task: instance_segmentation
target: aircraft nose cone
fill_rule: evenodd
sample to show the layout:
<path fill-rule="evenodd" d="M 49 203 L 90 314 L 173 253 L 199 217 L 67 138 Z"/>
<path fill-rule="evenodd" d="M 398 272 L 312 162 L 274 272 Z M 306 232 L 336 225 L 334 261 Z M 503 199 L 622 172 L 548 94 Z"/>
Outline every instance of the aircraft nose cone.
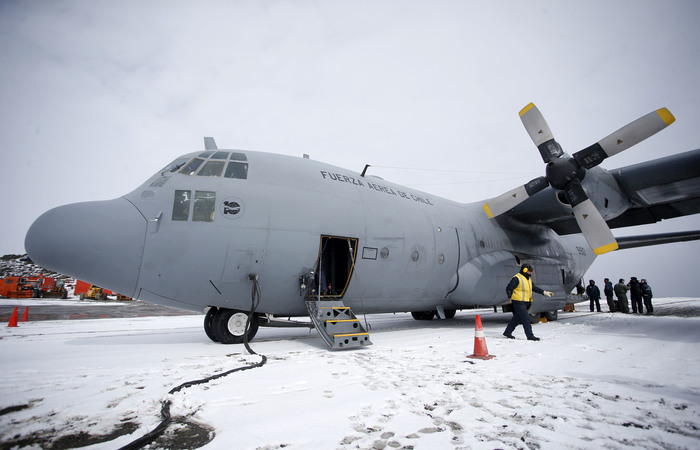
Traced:
<path fill-rule="evenodd" d="M 129 202 L 122 197 L 113 200 L 78 203 L 57 207 L 41 215 L 30 227 L 25 238 L 25 249 L 33 262 L 43 267 L 99 286 L 121 294 L 134 297 L 142 259 L 147 222 L 141 213 Z"/>

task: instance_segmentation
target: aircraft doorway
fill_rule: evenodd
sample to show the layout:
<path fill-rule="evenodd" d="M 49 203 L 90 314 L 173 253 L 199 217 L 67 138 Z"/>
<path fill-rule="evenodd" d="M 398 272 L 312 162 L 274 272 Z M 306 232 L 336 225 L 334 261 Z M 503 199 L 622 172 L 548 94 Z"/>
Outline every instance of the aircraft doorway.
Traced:
<path fill-rule="evenodd" d="M 357 254 L 357 245 L 358 239 L 353 238 L 330 236 L 321 236 L 319 258 L 316 263 L 316 268 L 315 273 L 321 276 L 316 278 L 314 288 L 317 294 L 320 292 L 320 297 L 331 298 L 342 298 L 347 288 L 354 269 L 355 262 Z"/>

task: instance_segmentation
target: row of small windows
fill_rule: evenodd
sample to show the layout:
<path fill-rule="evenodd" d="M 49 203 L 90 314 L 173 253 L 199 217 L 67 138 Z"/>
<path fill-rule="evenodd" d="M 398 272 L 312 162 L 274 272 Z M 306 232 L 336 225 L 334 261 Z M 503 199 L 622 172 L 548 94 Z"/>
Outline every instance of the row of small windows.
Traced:
<path fill-rule="evenodd" d="M 236 152 L 214 151 L 206 151 L 199 154 L 198 156 L 202 158 L 208 159 L 227 160 L 229 159 L 235 161 L 247 161 L 247 157 L 244 153 Z"/>
<path fill-rule="evenodd" d="M 172 221 L 185 221 L 189 220 L 190 212 L 190 208 L 192 211 L 192 220 L 196 222 L 212 222 L 214 219 L 216 200 L 216 193 L 212 191 L 195 191 L 193 199 L 191 190 L 176 190 L 175 192 L 172 216 Z"/>
<path fill-rule="evenodd" d="M 179 159 L 170 164 L 163 172 L 169 172 L 173 173 L 177 171 L 182 174 L 212 177 L 221 177 L 222 175 L 227 178 L 242 179 L 247 179 L 248 169 L 248 164 L 246 155 L 238 152 L 206 151 L 191 159 Z"/>

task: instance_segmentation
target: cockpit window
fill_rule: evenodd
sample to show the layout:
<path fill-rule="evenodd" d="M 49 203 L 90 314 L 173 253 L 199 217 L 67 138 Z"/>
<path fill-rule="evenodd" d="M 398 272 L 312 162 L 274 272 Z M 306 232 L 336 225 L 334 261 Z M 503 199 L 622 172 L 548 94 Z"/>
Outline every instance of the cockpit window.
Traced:
<path fill-rule="evenodd" d="M 220 151 L 215 153 L 209 158 L 214 159 L 221 159 L 225 160 L 229 158 L 229 152 L 224 152 Z"/>
<path fill-rule="evenodd" d="M 161 169 L 161 174 L 166 174 L 164 173 L 169 172 L 171 173 L 175 172 L 183 166 L 188 160 L 189 159 L 183 158 L 178 158 L 167 166 L 162 170 Z"/>
<path fill-rule="evenodd" d="M 195 191 L 193 211 L 193 221 L 197 222 L 212 222 L 214 219 L 216 196 L 215 192 L 209 191 Z"/>
<path fill-rule="evenodd" d="M 203 162 L 203 160 L 198 158 L 193 158 L 182 170 L 181 168 L 180 173 L 188 175 L 192 175 Z"/>
<path fill-rule="evenodd" d="M 248 167 L 248 163 L 238 162 L 233 161 L 228 163 L 224 176 L 228 178 L 247 179 Z"/>
<path fill-rule="evenodd" d="M 165 169 L 163 173 L 168 170 L 172 172 L 179 170 L 179 174 L 192 175 L 196 173 L 197 176 L 221 177 L 223 171 L 223 176 L 227 178 L 238 179 L 247 179 L 249 165 L 246 154 L 239 152 L 213 151 L 205 151 L 190 160 L 182 159 L 178 159 Z"/>
<path fill-rule="evenodd" d="M 191 195 L 191 190 L 176 190 L 175 192 L 173 208 L 172 217 L 172 221 L 187 221 L 189 216 L 190 201 Z"/>
<path fill-rule="evenodd" d="M 217 177 L 221 176 L 225 163 L 224 161 L 216 161 L 210 160 L 201 168 L 197 174 L 199 176 L 204 176 Z"/>

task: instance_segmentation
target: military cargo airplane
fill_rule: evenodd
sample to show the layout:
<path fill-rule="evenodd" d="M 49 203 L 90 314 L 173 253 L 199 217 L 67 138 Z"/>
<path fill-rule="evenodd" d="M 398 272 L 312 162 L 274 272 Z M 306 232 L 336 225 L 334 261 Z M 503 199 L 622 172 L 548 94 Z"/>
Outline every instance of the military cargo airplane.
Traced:
<path fill-rule="evenodd" d="M 113 200 L 78 203 L 57 207 L 41 215 L 28 230 L 24 247 L 33 261 L 42 266 L 148 302 L 194 311 L 206 312 L 203 328 L 212 341 L 237 344 L 253 338 L 260 325 L 274 325 L 284 318 L 309 316 L 332 348 L 366 345 L 371 343 L 356 314 L 396 312 L 411 312 L 416 319 L 452 318 L 457 310 L 477 306 L 506 305 L 505 286 L 523 263 L 533 265 L 535 283 L 554 294 L 550 299 L 536 294 L 530 312 L 535 318 L 542 314 L 553 320 L 598 254 L 620 249 L 700 238 L 700 231 L 615 239 L 609 229 L 650 223 L 700 212 L 700 149 L 609 171 L 600 167 L 599 163 L 658 132 L 676 120 L 666 108 L 649 113 L 589 147 L 569 155 L 562 150 L 537 107 L 530 103 L 519 114 L 546 166 L 546 175 L 486 202 L 464 204 L 303 157 L 218 148 L 213 138 L 204 138 L 205 150 L 180 156 L 132 192 Z"/>

